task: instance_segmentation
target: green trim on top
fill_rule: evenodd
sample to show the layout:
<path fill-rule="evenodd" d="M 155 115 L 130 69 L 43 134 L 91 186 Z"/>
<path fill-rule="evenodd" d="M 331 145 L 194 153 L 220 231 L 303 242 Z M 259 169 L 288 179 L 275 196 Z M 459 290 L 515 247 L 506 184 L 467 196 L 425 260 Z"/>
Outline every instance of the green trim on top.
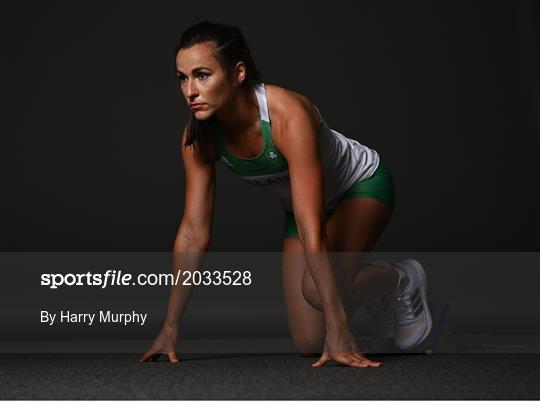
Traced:
<path fill-rule="evenodd" d="M 271 126 L 269 122 L 262 120 L 259 113 L 259 126 L 264 142 L 264 146 L 262 152 L 258 155 L 252 158 L 240 158 L 229 152 L 224 142 L 223 136 L 216 132 L 215 138 L 216 150 L 219 158 L 223 164 L 233 171 L 237 175 L 246 177 L 255 176 L 260 176 L 280 173 L 288 169 L 288 165 L 286 161 L 276 149 L 271 136 Z"/>

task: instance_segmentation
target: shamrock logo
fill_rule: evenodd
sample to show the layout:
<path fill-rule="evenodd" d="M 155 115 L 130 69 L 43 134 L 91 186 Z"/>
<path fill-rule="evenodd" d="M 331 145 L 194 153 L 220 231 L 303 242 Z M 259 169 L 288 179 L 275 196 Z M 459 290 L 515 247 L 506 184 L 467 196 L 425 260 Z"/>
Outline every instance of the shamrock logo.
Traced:
<path fill-rule="evenodd" d="M 275 160 L 279 158 L 279 156 L 277 152 L 273 150 L 269 150 L 267 153 L 268 158 L 272 160 Z"/>

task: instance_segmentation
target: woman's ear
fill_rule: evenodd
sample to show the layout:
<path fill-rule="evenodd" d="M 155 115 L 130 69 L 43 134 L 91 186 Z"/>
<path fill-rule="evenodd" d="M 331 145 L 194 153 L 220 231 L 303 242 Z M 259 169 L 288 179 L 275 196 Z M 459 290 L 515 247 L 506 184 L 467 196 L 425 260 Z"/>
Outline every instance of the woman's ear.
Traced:
<path fill-rule="evenodd" d="M 244 61 L 240 61 L 236 63 L 235 69 L 234 86 L 236 87 L 241 85 L 245 79 L 246 75 L 246 67 Z"/>

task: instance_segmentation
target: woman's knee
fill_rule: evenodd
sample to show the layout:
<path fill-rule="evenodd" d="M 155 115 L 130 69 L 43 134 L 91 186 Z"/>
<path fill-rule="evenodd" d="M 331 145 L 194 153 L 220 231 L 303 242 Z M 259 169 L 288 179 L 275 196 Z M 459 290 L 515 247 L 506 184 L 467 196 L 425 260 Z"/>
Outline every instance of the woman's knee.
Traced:
<path fill-rule="evenodd" d="M 308 303 L 314 308 L 319 311 L 323 311 L 321 299 L 317 289 L 310 273 L 306 271 L 303 278 L 302 283 L 302 292 L 303 296 L 307 303 Z"/>
<path fill-rule="evenodd" d="M 323 312 L 323 308 L 322 303 L 320 296 L 313 279 L 310 273 L 306 271 L 303 278 L 302 283 L 302 292 L 303 296 L 307 303 L 317 310 Z M 352 277 L 344 283 L 338 285 L 338 290 L 345 305 L 344 306 L 347 310 L 348 303 L 352 295 L 354 278 Z"/>

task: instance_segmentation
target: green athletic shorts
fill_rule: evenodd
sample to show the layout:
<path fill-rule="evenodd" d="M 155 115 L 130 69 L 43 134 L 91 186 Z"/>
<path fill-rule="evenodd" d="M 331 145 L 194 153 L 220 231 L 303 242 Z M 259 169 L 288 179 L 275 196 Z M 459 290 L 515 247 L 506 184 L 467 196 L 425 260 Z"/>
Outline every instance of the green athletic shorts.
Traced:
<path fill-rule="evenodd" d="M 395 192 L 393 179 L 391 174 L 384 164 L 382 160 L 380 160 L 379 166 L 371 178 L 355 183 L 345 192 L 340 201 L 347 198 L 355 198 L 366 197 L 376 199 L 393 208 L 395 199 Z M 285 210 L 285 237 L 294 237 L 298 236 L 298 232 L 295 220 L 294 214 Z M 331 216 L 334 210 L 326 211 L 327 219 Z"/>

